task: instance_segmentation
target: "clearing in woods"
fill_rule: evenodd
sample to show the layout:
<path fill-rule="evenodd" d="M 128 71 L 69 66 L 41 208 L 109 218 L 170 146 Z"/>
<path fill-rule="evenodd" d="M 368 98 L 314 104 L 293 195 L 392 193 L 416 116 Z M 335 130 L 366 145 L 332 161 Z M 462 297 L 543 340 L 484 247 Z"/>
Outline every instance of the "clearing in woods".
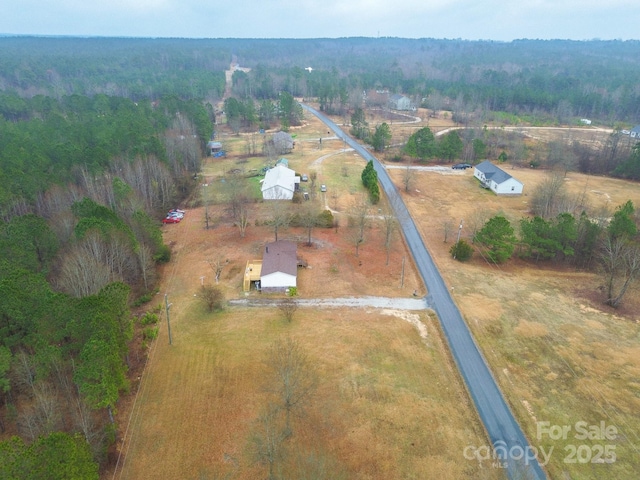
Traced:
<path fill-rule="evenodd" d="M 292 338 L 302 347 L 318 379 L 316 390 L 292 421 L 293 436 L 281 442 L 281 449 L 272 454 L 274 471 L 286 478 L 379 479 L 402 478 L 503 478 L 500 469 L 481 468 L 477 461 L 464 460 L 463 451 L 467 445 L 486 445 L 485 433 L 470 404 L 441 336 L 436 317 L 428 311 L 399 311 L 390 309 L 301 307 L 289 324 L 277 308 L 227 307 L 223 313 L 208 314 L 197 297 L 201 283 L 212 284 L 214 273 L 209 262 L 221 259 L 224 265 L 219 285 L 227 298 L 243 298 L 242 281 L 246 260 L 260 258 L 264 244 L 274 240 L 274 231 L 263 223 L 269 218 L 269 206 L 261 202 L 251 205 L 251 224 L 242 238 L 223 205 L 226 185 L 234 182 L 230 171 L 245 172 L 261 168 L 265 159 L 242 156 L 248 137 L 229 137 L 223 140 L 229 156 L 221 161 L 208 159 L 204 169 L 207 207 L 214 228 L 204 229 L 204 205 L 194 200 L 181 223 L 165 226 L 165 241 L 172 246 L 173 258 L 164 269 L 160 292 L 169 294 L 173 346 L 169 346 L 165 321 L 149 353 L 148 365 L 119 413 L 119 424 L 123 426 L 118 447 L 122 454 L 113 478 L 221 478 L 250 479 L 267 477 L 268 463 L 256 457 L 256 441 L 265 440 L 265 423 L 258 421 L 274 400 L 269 374 L 269 349 L 277 339 Z M 364 166 L 362 159 L 342 150 L 341 141 L 318 138 L 326 133 L 322 125 L 310 118 L 307 127 L 296 130 L 296 149 L 287 159 L 299 173 L 317 172 L 316 195 L 309 202 L 332 208 L 339 228 L 312 230 L 312 247 L 306 246 L 307 232 L 297 227 L 279 232 L 279 238 L 294 240 L 308 267 L 299 269 L 298 292 L 301 298 L 361 296 L 369 295 L 412 298 L 426 294 L 399 234 L 395 234 L 387 266 L 381 215 L 383 203 L 369 212 L 369 224 L 357 258 L 347 218 L 350 207 L 362 198 L 360 174 Z M 317 191 L 321 182 L 328 185 L 325 196 Z"/>
<path fill-rule="evenodd" d="M 304 472 L 330 472 L 331 478 L 501 478 L 500 468 L 478 468 L 478 462 L 464 459 L 463 448 L 488 443 L 464 392 L 442 340 L 436 319 L 427 313 L 338 308 L 300 308 L 291 324 L 285 323 L 277 309 L 231 308 L 220 314 L 206 314 L 196 298 L 201 282 L 211 283 L 213 276 L 208 260 L 227 259 L 220 283 L 228 299 L 241 296 L 241 279 L 246 259 L 259 257 L 263 244 L 273 240 L 273 231 L 262 223 L 270 216 L 263 204 L 257 204 L 246 237 L 242 239 L 222 208 L 223 184 L 232 178 L 230 171 L 245 173 L 262 167 L 267 160 L 246 156 L 251 136 L 222 137 L 229 155 L 224 160 L 207 160 L 204 171 L 214 228 L 205 231 L 203 207 L 194 202 L 182 224 L 165 226 L 165 240 L 172 245 L 174 257 L 165 269 L 161 291 L 170 293 L 174 346 L 167 345 L 166 326 L 152 348 L 131 417 L 128 408 L 121 408 L 121 426 L 132 418 L 121 448 L 123 455 L 115 478 L 253 478 L 266 475 L 266 466 L 256 461 L 252 447 L 259 418 L 270 398 L 264 385 L 268 347 L 279 337 L 294 337 L 308 354 L 321 380 L 303 415 L 294 421 L 294 436 L 284 443 L 284 456 L 278 458 L 280 472 L 296 479 Z M 478 187 L 471 171 L 417 171 L 413 189 L 404 197 L 428 246 L 532 446 L 555 449 L 546 468 L 551 478 L 632 478 L 640 468 L 640 421 L 636 414 L 640 406 L 640 332 L 638 324 L 640 297 L 632 292 L 620 312 L 604 308 L 598 295 L 598 275 L 543 263 L 533 264 L 515 259 L 503 266 L 489 265 L 477 253 L 467 265 L 452 260 L 447 252 L 463 219 L 462 238 L 469 238 L 473 222 L 499 212 L 514 222 L 528 213 L 527 196 L 546 175 L 544 171 L 503 167 L 525 184 L 525 196 L 502 198 Z M 400 289 L 402 259 L 409 256 L 396 236 L 387 266 L 381 224 L 373 220 L 357 258 L 347 223 L 349 209 L 363 195 L 359 180 L 364 162 L 329 135 L 324 126 L 311 116 L 303 128 L 292 129 L 297 145 L 288 160 L 297 173 L 317 173 L 316 189 L 325 183 L 329 190 L 311 200 L 334 210 L 339 229 L 313 229 L 313 247 L 305 247 L 306 232 L 290 227 L 281 238 L 294 239 L 310 268 L 299 270 L 299 295 L 307 298 L 358 295 L 410 296 L 415 288 L 420 296 L 426 294 L 412 265 L 408 260 Z M 537 438 L 537 421 L 574 427 L 577 421 L 615 426 L 620 434 L 612 443 L 617 456 L 614 463 L 565 462 L 572 444 L 593 456 L 610 441 Z M 570 192 L 584 197 L 591 209 L 613 208 L 630 198 L 640 206 L 639 185 L 612 179 L 568 173 L 565 182 Z M 392 123 L 394 142 L 405 140 L 412 131 L 428 124 L 435 132 L 453 125 L 447 118 L 429 118 L 420 110 L 421 123 Z M 402 192 L 403 168 L 389 171 Z M 409 322 L 424 324 L 428 335 L 423 339 Z M 447 244 L 443 241 L 445 223 L 450 233 Z M 383 211 L 371 211 L 372 220 Z"/>

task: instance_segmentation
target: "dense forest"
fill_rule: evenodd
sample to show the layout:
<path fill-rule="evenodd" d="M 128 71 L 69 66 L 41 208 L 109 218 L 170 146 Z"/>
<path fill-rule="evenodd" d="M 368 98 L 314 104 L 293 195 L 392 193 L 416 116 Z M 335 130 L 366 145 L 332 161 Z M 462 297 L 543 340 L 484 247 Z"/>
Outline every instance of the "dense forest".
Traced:
<path fill-rule="evenodd" d="M 15 478 L 21 471 L 34 478 L 96 478 L 117 430 L 112 417 L 121 392 L 126 391 L 130 344 L 137 321 L 152 339 L 153 312 L 134 320 L 129 309 L 151 298 L 156 286 L 156 267 L 170 258 L 170 250 L 162 241 L 159 218 L 194 190 L 205 146 L 215 133 L 216 116 L 222 116 L 234 132 L 277 126 L 284 129 L 302 122 L 302 112 L 293 97 L 315 97 L 324 111 L 351 118 L 354 135 L 369 139 L 376 151 L 385 151 L 390 135 L 381 124 L 369 137 L 364 134 L 363 91 L 381 90 L 408 95 L 416 105 L 448 111 L 471 132 L 446 136 L 436 144 L 428 128 L 409 140 L 403 154 L 423 160 L 461 158 L 467 149 L 475 162 L 491 144 L 491 133 L 481 128 L 492 114 L 506 122 L 538 124 L 574 123 L 585 116 L 614 130 L 605 148 L 595 152 L 577 144 L 567 150 L 549 148 L 549 156 L 574 156 L 576 169 L 640 179 L 640 148 L 618 146 L 621 130 L 635 125 L 640 117 L 640 41 L 559 41 L 523 40 L 508 42 L 383 38 L 358 38 L 298 40 L 69 38 L 63 37 L 4 37 L 0 39 L 0 252 L 0 435 L 20 435 L 0 444 L 0 477 Z M 252 71 L 235 70 L 229 87 L 224 75 L 232 61 Z M 538 247 L 529 254 L 539 257 L 548 255 Z"/>
<path fill-rule="evenodd" d="M 236 72 L 236 93 L 250 95 L 257 99 L 276 98 L 282 90 L 297 96 L 321 97 L 329 105 L 345 103 L 352 92 L 384 87 L 420 99 L 432 96 L 432 102 L 452 101 L 470 111 L 478 108 L 539 116 L 590 117 L 611 124 L 618 122 L 637 123 L 640 116 L 640 41 L 617 41 L 521 40 L 507 42 L 385 38 L 357 38 L 296 40 L 274 39 L 212 39 L 208 40 L 0 37 L 0 90 L 30 97 L 40 94 L 56 97 L 73 94 L 92 95 L 100 93 L 128 98 L 135 101 L 174 94 L 183 98 L 212 100 L 222 96 L 225 85 L 223 72 L 234 57 L 240 65 L 254 69 L 251 73 Z"/>

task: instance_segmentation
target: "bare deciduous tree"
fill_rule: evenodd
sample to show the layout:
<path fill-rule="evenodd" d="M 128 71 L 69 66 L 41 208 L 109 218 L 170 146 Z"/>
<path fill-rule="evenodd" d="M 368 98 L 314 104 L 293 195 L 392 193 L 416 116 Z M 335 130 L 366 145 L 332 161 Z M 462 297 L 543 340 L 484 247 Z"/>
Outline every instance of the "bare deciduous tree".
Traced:
<path fill-rule="evenodd" d="M 195 127 L 187 117 L 183 115 L 177 114 L 172 123 L 171 129 L 166 132 L 164 140 L 167 156 L 173 171 L 176 176 L 181 176 L 186 173 L 193 174 L 200 171 L 202 158 L 202 153 L 200 143 L 197 136 Z"/>
<path fill-rule="evenodd" d="M 540 183 L 531 196 L 531 209 L 533 213 L 544 218 L 550 218 L 556 216 L 560 211 L 562 205 L 566 204 L 566 194 L 564 188 L 564 179 L 562 175 L 552 173 L 546 177 L 544 181 Z"/>
<path fill-rule="evenodd" d="M 450 234 L 453 229 L 453 222 L 449 219 L 445 219 L 442 223 L 443 232 L 444 238 L 444 243 L 447 243 L 449 234 Z"/>
<path fill-rule="evenodd" d="M 356 257 L 358 257 L 360 245 L 364 242 L 366 229 L 369 224 L 369 215 L 370 205 L 364 196 L 351 207 L 349 221 L 349 225 L 351 232 L 351 238 L 356 248 Z"/>
<path fill-rule="evenodd" d="M 286 200 L 269 200 L 270 212 L 270 216 L 269 225 L 274 229 L 275 241 L 278 241 L 278 234 L 281 229 L 287 228 L 290 223 L 291 218 L 290 211 L 290 203 Z"/>
<path fill-rule="evenodd" d="M 284 411 L 285 417 L 284 430 L 285 438 L 292 435 L 291 424 L 291 417 L 304 411 L 305 404 L 309 401 L 316 387 L 317 383 L 315 371 L 302 347 L 294 339 L 288 338 L 284 340 L 280 340 L 274 343 L 270 349 L 267 361 L 267 365 L 270 372 L 267 378 L 269 382 L 267 388 L 274 393 L 278 407 Z"/>
<path fill-rule="evenodd" d="M 61 270 L 57 280 L 58 287 L 67 293 L 78 298 L 98 293 L 98 292 L 112 280 L 112 273 L 107 266 L 103 264 L 92 255 L 80 248 L 74 248 L 68 254 L 63 257 Z"/>
<path fill-rule="evenodd" d="M 484 225 L 490 217 L 491 213 L 487 210 L 483 208 L 478 208 L 472 212 L 470 216 L 465 223 L 469 228 L 471 232 L 471 237 L 472 243 L 474 243 L 476 234 Z"/>
<path fill-rule="evenodd" d="M 219 282 L 220 276 L 222 272 L 224 267 L 229 261 L 224 259 L 219 255 L 216 259 L 208 261 L 209 264 L 214 273 L 215 281 L 217 285 Z"/>
<path fill-rule="evenodd" d="M 248 202 L 240 204 L 238 215 L 237 224 L 240 231 L 240 237 L 245 238 L 246 230 L 250 223 L 250 210 L 249 205 L 251 205 Z"/>
<path fill-rule="evenodd" d="M 138 259 L 140 272 L 144 287 L 147 292 L 149 286 L 155 284 L 156 278 L 156 272 L 155 263 L 151 249 L 146 244 L 140 244 L 136 253 Z"/>
<path fill-rule="evenodd" d="M 283 299 L 278 302 L 278 308 L 287 322 L 291 323 L 295 314 L 299 307 L 297 302 L 293 298 L 288 297 Z"/>
<path fill-rule="evenodd" d="M 73 402 L 74 407 L 72 413 L 74 428 L 80 431 L 83 435 L 86 441 L 90 446 L 95 455 L 99 453 L 105 439 L 105 432 L 97 422 L 95 416 L 95 411 L 81 398 L 76 396 Z"/>
<path fill-rule="evenodd" d="M 34 394 L 35 385 L 36 365 L 33 356 L 20 349 L 14 358 L 15 358 L 11 371 L 11 375 L 14 382 L 20 390 L 30 396 Z"/>
<path fill-rule="evenodd" d="M 279 416 L 279 408 L 275 406 L 269 406 L 265 412 L 264 411 L 256 421 L 252 437 L 252 453 L 255 460 L 259 463 L 267 466 L 268 471 L 267 480 L 275 480 L 277 466 L 283 454 L 283 442 L 287 438 L 281 426 L 281 422 Z"/>
<path fill-rule="evenodd" d="M 604 239 L 600 258 L 605 277 L 607 298 L 606 303 L 615 308 L 620 306 L 625 295 L 632 284 L 640 275 L 640 245 L 623 238 L 617 238 L 613 239 L 607 234 Z"/>
<path fill-rule="evenodd" d="M 312 246 L 312 241 L 311 236 L 313 228 L 318 225 L 318 214 L 317 209 L 313 202 L 306 202 L 300 210 L 299 218 L 299 222 L 302 227 L 306 229 L 307 233 L 307 246 Z"/>
<path fill-rule="evenodd" d="M 412 166 L 411 162 L 409 162 L 404 170 L 402 180 L 403 186 L 406 193 L 408 193 L 412 189 L 415 182 L 415 172 Z"/>
<path fill-rule="evenodd" d="M 55 387 L 49 381 L 39 381 L 34 390 L 34 406 L 37 422 L 42 433 L 48 434 L 57 431 L 61 428 L 61 407 Z"/>
<path fill-rule="evenodd" d="M 384 243 L 386 254 L 386 265 L 390 264 L 389 263 L 390 252 L 394 237 L 394 235 L 397 229 L 398 223 L 396 218 L 392 211 L 387 208 L 384 212 L 382 217 L 384 232 Z"/>

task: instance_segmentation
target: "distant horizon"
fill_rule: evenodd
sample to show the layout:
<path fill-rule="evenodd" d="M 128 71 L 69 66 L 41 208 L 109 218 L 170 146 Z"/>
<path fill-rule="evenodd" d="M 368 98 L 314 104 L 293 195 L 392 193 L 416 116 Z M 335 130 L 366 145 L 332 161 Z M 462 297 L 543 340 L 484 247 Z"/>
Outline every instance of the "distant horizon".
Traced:
<path fill-rule="evenodd" d="M 352 3 L 339 0 L 273 0 L 269 2 L 256 2 L 252 0 L 235 0 L 231 2 L 200 2 L 193 0 L 111 0 L 100 2 L 83 2 L 71 0 L 5 0 L 0 5 L 0 30 L 11 36 L 42 36 L 128 38 L 238 39 L 289 39 L 394 38 L 419 39 L 423 38 L 477 41 L 511 42 L 518 39 L 587 41 L 596 40 L 640 40 L 640 4 L 632 0 L 610 0 L 606 2 L 591 0 L 537 0 L 533 2 L 507 3 L 491 0 L 479 3 L 474 0 L 399 0 L 392 2 L 377 0 L 360 0 Z"/>
<path fill-rule="evenodd" d="M 366 36 L 360 35 L 333 37 L 188 37 L 166 36 L 141 36 L 119 35 L 97 35 L 75 34 L 43 34 L 21 33 L 4 33 L 0 32 L 0 38 L 48 38 L 111 39 L 152 40 L 156 39 L 161 40 L 330 40 L 353 39 L 368 39 L 372 40 L 379 39 L 422 40 L 450 41 L 469 42 L 481 42 L 502 43 L 506 44 L 523 41 L 535 41 L 546 42 L 563 41 L 580 43 L 595 42 L 640 42 L 640 38 L 636 39 L 608 38 L 575 39 L 569 38 L 532 38 L 526 37 L 507 40 L 485 39 L 481 38 L 477 39 L 437 37 L 409 37 L 386 35 L 388 36 Z"/>

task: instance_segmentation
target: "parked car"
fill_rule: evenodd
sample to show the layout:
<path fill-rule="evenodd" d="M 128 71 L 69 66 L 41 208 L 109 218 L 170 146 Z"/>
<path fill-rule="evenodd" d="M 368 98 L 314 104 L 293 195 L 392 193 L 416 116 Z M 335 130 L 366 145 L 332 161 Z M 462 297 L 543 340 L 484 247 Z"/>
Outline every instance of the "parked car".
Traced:
<path fill-rule="evenodd" d="M 327 188 L 325 184 L 322 184 L 320 187 L 320 191 L 323 192 L 327 192 Z"/>
<path fill-rule="evenodd" d="M 459 163 L 452 166 L 452 169 L 463 169 L 472 168 L 472 165 L 467 163 Z"/>
<path fill-rule="evenodd" d="M 302 174 L 301 177 L 301 181 L 306 182 L 308 181 L 308 176 L 306 174 Z"/>
<path fill-rule="evenodd" d="M 167 216 L 167 217 L 162 220 L 162 222 L 165 224 L 178 223 L 182 220 L 182 217 L 172 216 Z"/>
<path fill-rule="evenodd" d="M 167 217 L 174 217 L 183 218 L 185 213 L 183 210 L 175 209 L 173 209 L 168 212 Z"/>

